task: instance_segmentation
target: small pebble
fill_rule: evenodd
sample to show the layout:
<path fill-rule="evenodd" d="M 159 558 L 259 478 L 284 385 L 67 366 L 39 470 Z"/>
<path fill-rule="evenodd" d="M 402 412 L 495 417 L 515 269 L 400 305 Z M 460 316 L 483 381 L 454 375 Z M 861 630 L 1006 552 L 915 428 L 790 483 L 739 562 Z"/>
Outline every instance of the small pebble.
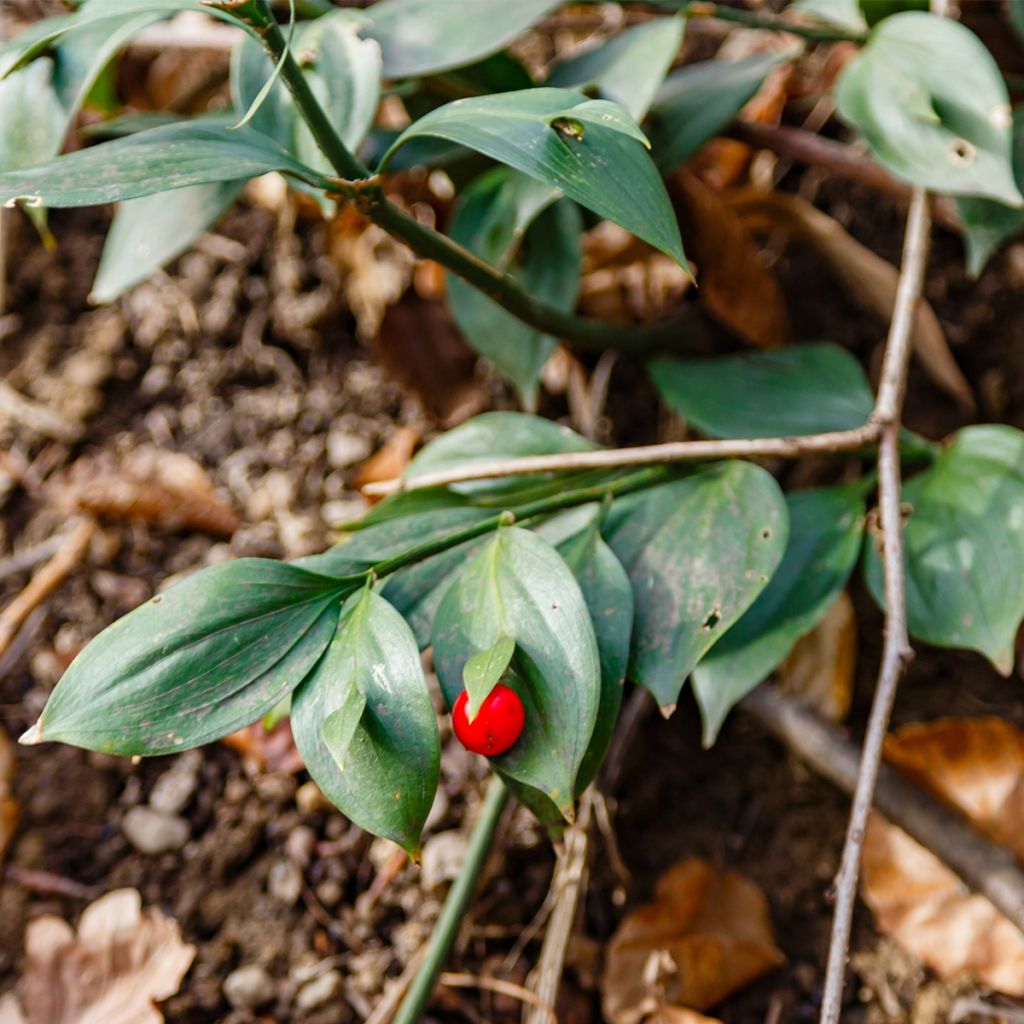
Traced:
<path fill-rule="evenodd" d="M 327 436 L 327 459 L 330 466 L 336 469 L 346 468 L 367 458 L 372 450 L 372 446 L 368 439 L 359 435 L 333 429 Z"/>
<path fill-rule="evenodd" d="M 151 807 L 168 815 L 179 814 L 189 803 L 198 783 L 198 775 L 201 764 L 201 756 L 198 750 L 192 750 L 181 755 L 170 768 L 157 779 L 150 794 L 149 801 Z"/>
<path fill-rule="evenodd" d="M 122 831 L 131 844 L 140 852 L 146 854 L 156 854 L 180 849 L 188 842 L 191 830 L 188 822 L 182 818 L 162 812 L 146 806 L 134 806 L 127 811 L 122 820 Z"/>
<path fill-rule="evenodd" d="M 295 795 L 295 803 L 301 814 L 305 816 L 311 816 L 326 811 L 333 810 L 333 807 L 314 782 L 309 781 L 300 786 Z"/>
<path fill-rule="evenodd" d="M 275 996 L 275 984 L 264 968 L 256 964 L 248 964 L 240 967 L 230 973 L 225 980 L 222 987 L 223 993 L 228 1002 L 236 1009 L 253 1009 L 269 1003 Z"/>
<path fill-rule="evenodd" d="M 324 1005 L 340 996 L 343 988 L 343 980 L 341 974 L 336 970 L 330 970 L 312 979 L 300 989 L 295 999 L 295 1006 L 299 1011 L 308 1012 Z"/>
<path fill-rule="evenodd" d="M 318 885 L 315 891 L 318 900 L 328 909 L 332 909 L 340 903 L 344 894 L 343 886 L 337 879 L 329 878 Z"/>
<path fill-rule="evenodd" d="M 430 837 L 424 845 L 422 853 L 422 885 L 424 889 L 431 890 L 457 877 L 461 870 L 466 856 L 467 840 L 465 834 L 458 830 L 447 830 Z"/>
<path fill-rule="evenodd" d="M 268 874 L 268 891 L 274 899 L 286 906 L 292 906 L 297 902 L 302 892 L 303 880 L 302 872 L 298 865 L 292 860 L 282 860 L 273 864 Z"/>
<path fill-rule="evenodd" d="M 315 832 L 307 826 L 303 825 L 294 828 L 290 831 L 285 842 L 285 852 L 289 859 L 302 868 L 307 867 L 310 863 L 316 848 L 317 838 Z"/>

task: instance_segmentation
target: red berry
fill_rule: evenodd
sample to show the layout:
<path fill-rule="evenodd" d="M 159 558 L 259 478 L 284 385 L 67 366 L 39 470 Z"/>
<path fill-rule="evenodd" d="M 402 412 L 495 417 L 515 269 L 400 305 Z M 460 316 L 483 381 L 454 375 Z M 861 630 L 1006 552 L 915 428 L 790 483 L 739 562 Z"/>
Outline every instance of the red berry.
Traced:
<path fill-rule="evenodd" d="M 525 714 L 522 702 L 514 690 L 503 684 L 497 684 L 482 704 L 475 718 L 470 722 L 467 711 L 469 696 L 465 690 L 457 698 L 452 713 L 453 726 L 456 737 L 470 751 L 488 756 L 495 756 L 509 749 L 520 738 L 525 722 Z"/>

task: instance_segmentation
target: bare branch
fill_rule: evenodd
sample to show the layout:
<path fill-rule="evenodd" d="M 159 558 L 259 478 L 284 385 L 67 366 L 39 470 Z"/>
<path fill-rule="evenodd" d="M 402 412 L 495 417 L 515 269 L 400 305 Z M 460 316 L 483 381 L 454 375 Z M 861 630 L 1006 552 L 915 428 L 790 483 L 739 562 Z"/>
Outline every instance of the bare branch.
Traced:
<path fill-rule="evenodd" d="M 878 464 L 878 496 L 880 512 L 886 608 L 883 652 L 842 857 L 836 880 L 836 896 L 820 1021 L 824 1024 L 838 1024 L 865 828 L 879 771 L 883 744 L 898 684 L 913 654 L 907 634 L 901 510 L 900 503 L 899 422 L 909 362 L 911 328 L 915 309 L 922 288 L 927 257 L 930 223 L 927 192 L 915 187 L 907 222 L 899 286 L 885 353 L 875 413 L 876 421 L 882 424 Z"/>

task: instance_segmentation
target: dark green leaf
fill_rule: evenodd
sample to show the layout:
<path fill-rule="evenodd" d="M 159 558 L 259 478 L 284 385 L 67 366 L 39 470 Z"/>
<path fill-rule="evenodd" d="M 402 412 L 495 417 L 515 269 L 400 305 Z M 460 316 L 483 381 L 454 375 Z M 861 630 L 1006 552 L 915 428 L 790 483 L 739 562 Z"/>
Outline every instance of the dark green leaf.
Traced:
<path fill-rule="evenodd" d="M 39 721 L 41 741 L 55 740 L 109 753 L 147 755 L 177 751 L 215 740 L 259 719 L 300 683 L 328 645 L 338 616 L 338 601 L 345 588 L 335 580 L 289 565 L 262 559 L 245 559 L 222 563 L 196 573 L 131 612 L 100 633 L 74 661 L 54 691 Z"/>
<path fill-rule="evenodd" d="M 509 635 L 501 634 L 493 645 L 470 656 L 463 666 L 463 677 L 464 687 L 469 696 L 467 709 L 470 721 L 476 716 L 484 701 L 509 667 L 516 648 L 515 640 Z"/>
<path fill-rule="evenodd" d="M 233 105 L 238 112 L 250 110 L 273 71 L 273 65 L 260 40 L 247 36 L 239 41 L 232 51 L 230 65 L 230 80 Z M 290 94 L 284 84 L 278 80 L 264 101 L 256 110 L 250 122 L 250 127 L 273 139 L 286 150 L 293 151 L 298 116 Z"/>
<path fill-rule="evenodd" d="M 0 81 L 0 109 L 3 113 L 0 119 L 0 171 L 13 171 L 52 157 L 60 148 L 64 133 L 65 116 L 63 107 L 52 84 L 53 61 L 41 59 Z"/>
<path fill-rule="evenodd" d="M 798 491 L 787 495 L 790 525 L 786 554 L 768 585 L 738 622 L 726 633 L 693 670 L 693 685 L 704 723 L 704 745 L 712 745 L 728 712 L 782 662 L 798 639 L 816 626 L 841 593 L 857 560 L 863 534 L 865 511 L 862 485 L 855 485 L 822 490 Z"/>
<path fill-rule="evenodd" d="M 920 11 L 928 11 L 930 6 L 929 0 L 859 0 L 859 6 L 868 25 L 873 26 L 884 18 L 909 10 Z"/>
<path fill-rule="evenodd" d="M 682 43 L 685 22 L 680 17 L 667 17 L 641 23 L 624 31 L 572 58 L 555 65 L 546 82 L 548 86 L 581 89 L 596 89 L 600 95 L 619 104 L 639 122 L 644 118 Z"/>
<path fill-rule="evenodd" d="M 576 779 L 595 726 L 601 687 L 598 649 L 588 610 L 577 582 L 557 552 L 532 532 L 511 527 L 500 529 L 466 567 L 447 592 L 438 611 L 434 634 L 434 661 L 445 697 L 451 706 L 463 688 L 463 667 L 474 653 L 491 647 L 503 633 L 515 638 L 517 649 L 506 682 L 520 695 L 527 713 L 523 735 L 509 751 L 492 759 L 495 768 L 504 775 L 544 792 L 567 818 L 571 818 Z"/>
<path fill-rule="evenodd" d="M 931 468 L 911 478 L 903 487 L 902 500 L 911 510 L 904 533 L 908 624 L 911 634 L 935 646 L 972 649 L 985 655 L 1002 674 L 1009 675 L 1014 663 L 1014 640 L 1024 613 L 1024 434 L 1008 426 L 977 426 L 961 430 Z M 866 544 L 866 575 L 871 591 L 881 605 L 885 602 L 880 559 L 873 543 Z"/>
<path fill-rule="evenodd" d="M 245 186 L 245 180 L 198 185 L 175 190 L 169 194 L 158 194 L 129 200 L 119 205 L 108 233 L 90 298 L 93 303 L 107 303 L 113 301 L 187 250 L 234 202 Z"/>
<path fill-rule="evenodd" d="M 450 231 L 452 238 L 500 270 L 512 273 L 528 293 L 560 309 L 569 310 L 575 305 L 579 285 L 580 265 L 579 236 L 583 226 L 577 208 L 566 200 L 549 209 L 559 195 L 558 191 L 510 168 L 496 168 L 476 180 L 460 197 Z M 448 301 L 454 320 L 473 348 L 488 359 L 511 380 L 528 410 L 535 405 L 539 375 L 557 341 L 527 326 L 478 290 L 449 273 L 447 280 Z"/>
<path fill-rule="evenodd" d="M 743 614 L 768 583 L 785 550 L 788 532 L 786 503 L 774 479 L 766 471 L 746 462 L 729 462 L 704 468 L 678 481 L 623 497 L 613 505 L 605 531 L 608 542 L 628 573 L 633 588 L 635 608 L 630 677 L 652 692 L 665 714 L 671 714 L 686 679 L 703 656 Z"/>
<path fill-rule="evenodd" d="M 848 351 L 830 343 L 815 343 L 771 351 L 698 360 L 658 359 L 649 365 L 649 375 L 667 405 L 710 436 L 724 438 L 800 436 L 859 427 L 865 423 L 873 410 L 873 397 L 862 367 Z"/>
<path fill-rule="evenodd" d="M 382 161 L 382 170 L 393 152 L 408 139 L 425 136 L 442 138 L 464 145 L 557 188 L 587 208 L 621 226 L 686 266 L 677 224 L 668 196 L 653 163 L 636 137 L 640 131 L 626 112 L 604 101 L 592 101 L 570 90 L 542 88 L 458 100 L 432 111 L 405 130 Z"/>
<path fill-rule="evenodd" d="M 697 150 L 731 123 L 746 104 L 757 92 L 770 72 L 781 63 L 791 58 L 792 54 L 763 53 L 737 61 L 713 60 L 688 65 L 670 75 L 655 97 L 648 126 L 655 162 L 659 170 L 666 175 L 688 160 Z"/>
<path fill-rule="evenodd" d="M 1024 229 L 1024 209 L 1009 207 L 990 199 L 967 197 L 961 197 L 956 200 L 963 225 L 968 272 L 973 276 L 978 276 L 993 253 L 1005 242 Z M 1024 109 L 1016 107 L 1013 116 L 1013 159 L 1014 175 L 1019 188 L 1024 184 Z"/>
<path fill-rule="evenodd" d="M 561 0 L 518 0 L 508 3 L 496 3 L 492 0 L 381 0 L 368 11 L 370 23 L 363 33 L 379 43 L 383 54 L 383 71 L 386 78 L 399 78 L 433 73 L 470 64 L 499 50 L 558 5 Z"/>
<path fill-rule="evenodd" d="M 874 28 L 865 47 L 844 68 L 835 90 L 838 115 L 863 135 L 876 158 L 895 175 L 935 191 L 989 197 L 1015 206 L 1024 203 L 1012 173 L 1011 115 L 1006 87 L 992 55 L 971 31 L 956 21 L 926 13 L 908 12 L 885 18 Z"/>
<path fill-rule="evenodd" d="M 275 142 L 250 127 L 233 131 L 208 119 L 197 119 L 148 130 L 82 150 L 30 167 L 0 174 L 0 203 L 8 204 L 16 200 L 51 207 L 82 206 L 114 202 L 192 185 L 228 181 L 279 171 L 316 183 L 319 177 L 289 156 Z"/>
<path fill-rule="evenodd" d="M 374 834 L 391 839 L 415 856 L 419 848 L 422 828 L 433 802 L 439 777 L 440 745 L 436 721 L 416 644 L 406 623 L 388 602 L 369 590 L 347 600 L 334 639 L 318 663 L 293 696 L 292 727 L 298 748 L 315 783 L 351 820 Z M 363 693 L 366 706 L 356 718 L 359 699 L 352 696 L 353 689 Z"/>

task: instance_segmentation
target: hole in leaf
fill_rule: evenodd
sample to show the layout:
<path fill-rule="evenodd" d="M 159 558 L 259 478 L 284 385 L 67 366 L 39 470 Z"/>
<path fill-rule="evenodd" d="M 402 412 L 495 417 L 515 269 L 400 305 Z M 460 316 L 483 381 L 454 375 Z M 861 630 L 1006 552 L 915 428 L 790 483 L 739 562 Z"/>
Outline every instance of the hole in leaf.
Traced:
<path fill-rule="evenodd" d="M 764 527 L 761 532 L 761 535 L 764 540 L 769 540 L 772 536 L 772 531 L 770 527 Z"/>
<path fill-rule="evenodd" d="M 977 152 L 975 146 L 965 139 L 957 138 L 950 143 L 949 150 L 949 158 L 952 163 L 961 166 L 967 166 L 973 163 L 976 157 Z"/>
<path fill-rule="evenodd" d="M 557 117 L 551 122 L 551 126 L 562 135 L 577 141 L 583 141 L 585 130 L 583 125 L 580 121 L 566 117 Z"/>
<path fill-rule="evenodd" d="M 709 632 L 715 628 L 721 620 L 721 616 L 718 609 L 713 609 L 704 621 L 702 627 L 704 630 Z"/>

